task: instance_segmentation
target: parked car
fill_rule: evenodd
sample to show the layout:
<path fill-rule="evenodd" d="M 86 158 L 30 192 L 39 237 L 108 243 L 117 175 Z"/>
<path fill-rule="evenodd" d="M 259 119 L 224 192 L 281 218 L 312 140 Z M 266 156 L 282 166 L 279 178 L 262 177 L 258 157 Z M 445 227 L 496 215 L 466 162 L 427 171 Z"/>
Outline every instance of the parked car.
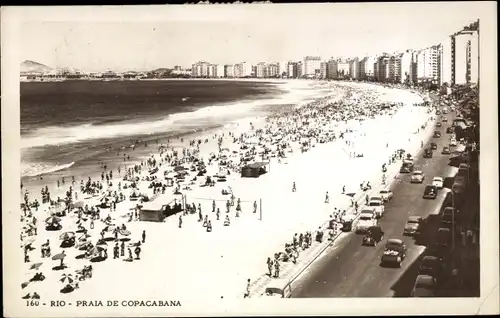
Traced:
<path fill-rule="evenodd" d="M 442 189 L 444 185 L 444 181 L 442 177 L 437 176 L 433 178 L 432 185 L 436 186 L 438 189 Z"/>
<path fill-rule="evenodd" d="M 438 188 L 435 186 L 431 184 L 428 185 L 427 184 L 424 190 L 423 197 L 425 199 L 436 199 L 437 197 Z"/>
<path fill-rule="evenodd" d="M 455 220 L 455 223 L 458 216 L 459 211 L 457 209 L 453 210 L 453 207 L 445 207 L 442 212 L 440 216 L 440 223 L 442 227 L 446 227 L 451 228 Z M 455 215 L 453 215 L 453 212 L 455 212 Z"/>
<path fill-rule="evenodd" d="M 439 131 L 435 131 L 433 137 L 436 138 L 440 138 L 441 136 L 441 132 Z"/>
<path fill-rule="evenodd" d="M 431 144 L 431 149 L 433 150 L 437 150 L 437 143 L 433 142 Z"/>
<path fill-rule="evenodd" d="M 411 294 L 412 297 L 435 297 L 436 295 L 436 290 L 437 286 L 436 281 L 432 276 L 426 275 L 418 275 L 417 277 L 413 288 Z"/>
<path fill-rule="evenodd" d="M 373 226 L 368 229 L 367 233 L 363 239 L 362 244 L 364 246 L 373 246 L 377 245 L 380 241 L 382 241 L 384 237 L 384 233 L 382 229 L 378 224 L 377 226 Z"/>
<path fill-rule="evenodd" d="M 438 257 L 434 256 L 427 255 L 422 258 L 422 261 L 419 270 L 418 275 L 428 275 L 432 277 L 437 281 L 441 280 L 444 274 L 444 267 L 443 263 Z"/>
<path fill-rule="evenodd" d="M 419 170 L 415 171 L 414 171 L 411 177 L 410 183 L 423 183 L 425 176 L 423 172 Z"/>
<path fill-rule="evenodd" d="M 424 151 L 423 157 L 426 158 L 432 158 L 433 154 L 433 152 L 431 148 L 426 148 Z"/>
<path fill-rule="evenodd" d="M 454 128 L 455 127 L 451 126 L 447 128 L 446 131 L 447 134 L 451 134 L 454 133 Z"/>
<path fill-rule="evenodd" d="M 436 127 L 442 127 L 442 123 L 441 122 L 437 122 L 436 125 Z"/>
<path fill-rule="evenodd" d="M 265 294 L 265 295 L 270 296 L 272 296 L 282 298 L 287 298 L 291 297 L 292 290 L 291 285 L 289 280 L 285 279 L 275 279 L 271 281 L 271 283 L 266 287 Z"/>
<path fill-rule="evenodd" d="M 439 248 L 448 249 L 451 245 L 452 238 L 451 234 L 451 230 L 448 228 L 439 228 L 438 230 L 436 242 L 436 246 Z"/>
<path fill-rule="evenodd" d="M 384 201 L 386 202 L 392 199 L 393 198 L 393 194 L 392 190 L 387 188 L 388 189 L 381 189 L 379 193 L 383 200 Z"/>
<path fill-rule="evenodd" d="M 400 173 L 411 173 L 413 171 L 414 167 L 413 163 L 412 162 L 404 161 L 400 169 Z"/>
<path fill-rule="evenodd" d="M 423 221 L 422 217 L 416 216 L 410 216 L 407 222 L 403 231 L 403 235 L 407 236 L 411 236 L 418 235 L 420 230 L 420 226 Z"/>
<path fill-rule="evenodd" d="M 381 266 L 390 265 L 396 265 L 401 268 L 403 260 L 406 256 L 406 246 L 402 240 L 393 238 L 388 240 L 385 246 L 385 249 L 381 258 Z"/>
<path fill-rule="evenodd" d="M 451 147 L 455 147 L 457 146 L 457 142 L 456 139 L 450 139 L 449 146 Z"/>
<path fill-rule="evenodd" d="M 441 111 L 439 110 L 437 110 L 436 113 L 436 115 L 441 115 Z"/>
<path fill-rule="evenodd" d="M 451 151 L 449 147 L 445 146 L 444 148 L 443 146 L 442 153 L 443 154 L 451 154 Z"/>
<path fill-rule="evenodd" d="M 447 117 L 443 117 L 442 120 L 442 122 L 447 122 L 448 120 L 448 118 Z"/>

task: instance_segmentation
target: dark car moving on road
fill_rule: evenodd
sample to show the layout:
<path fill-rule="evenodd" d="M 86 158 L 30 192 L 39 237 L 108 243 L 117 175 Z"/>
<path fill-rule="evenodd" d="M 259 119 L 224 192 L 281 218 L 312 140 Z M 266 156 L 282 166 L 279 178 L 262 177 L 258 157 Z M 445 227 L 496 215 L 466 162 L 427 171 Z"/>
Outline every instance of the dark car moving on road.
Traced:
<path fill-rule="evenodd" d="M 451 154 L 451 151 L 449 147 L 443 147 L 442 154 Z"/>
<path fill-rule="evenodd" d="M 430 184 L 425 187 L 423 197 L 425 199 L 435 199 L 437 198 L 438 188 L 434 185 L 430 185 Z"/>
<path fill-rule="evenodd" d="M 400 169 L 400 173 L 409 173 L 413 172 L 414 167 L 413 163 L 409 162 L 403 162 L 403 163 Z"/>
<path fill-rule="evenodd" d="M 431 149 L 433 150 L 437 150 L 437 144 L 433 142 L 431 144 Z"/>
<path fill-rule="evenodd" d="M 433 137 L 436 138 L 440 138 L 441 136 L 441 132 L 439 131 L 435 131 Z"/>
<path fill-rule="evenodd" d="M 426 148 L 424 151 L 423 157 L 426 158 L 432 158 L 433 154 L 432 149 Z"/>

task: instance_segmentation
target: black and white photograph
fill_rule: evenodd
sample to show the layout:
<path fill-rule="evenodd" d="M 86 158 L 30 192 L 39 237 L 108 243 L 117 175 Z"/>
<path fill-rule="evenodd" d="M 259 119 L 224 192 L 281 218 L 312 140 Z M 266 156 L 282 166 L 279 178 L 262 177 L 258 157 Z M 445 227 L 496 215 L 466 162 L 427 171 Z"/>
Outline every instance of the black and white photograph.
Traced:
<path fill-rule="evenodd" d="M 26 317 L 299 315 L 498 314 L 498 131 L 496 2 L 430 2 L 259 4 L 216 4 L 108 7 L 2 7 L 2 185 L 4 284 L 4 317 Z"/>

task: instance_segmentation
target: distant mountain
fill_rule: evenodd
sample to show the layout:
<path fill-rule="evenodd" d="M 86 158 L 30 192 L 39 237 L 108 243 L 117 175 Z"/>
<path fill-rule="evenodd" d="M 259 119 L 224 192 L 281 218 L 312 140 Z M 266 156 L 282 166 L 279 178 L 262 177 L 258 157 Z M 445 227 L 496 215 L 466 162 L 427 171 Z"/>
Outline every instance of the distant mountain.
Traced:
<path fill-rule="evenodd" d="M 20 66 L 20 74 L 39 73 L 45 73 L 49 72 L 53 70 L 53 68 L 43 64 L 29 60 L 25 60 L 27 61 L 22 62 Z"/>

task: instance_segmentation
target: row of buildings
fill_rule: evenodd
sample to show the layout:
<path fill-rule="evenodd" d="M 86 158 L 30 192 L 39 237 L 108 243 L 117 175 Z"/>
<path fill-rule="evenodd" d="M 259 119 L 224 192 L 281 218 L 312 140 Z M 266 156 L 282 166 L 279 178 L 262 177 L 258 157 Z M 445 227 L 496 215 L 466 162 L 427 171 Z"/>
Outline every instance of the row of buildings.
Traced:
<path fill-rule="evenodd" d="M 212 78 L 216 77 L 233 78 L 245 77 L 268 78 L 304 78 L 327 79 L 347 79 L 395 83 L 441 85 L 445 83 L 452 84 L 478 83 L 479 77 L 479 24 L 477 21 L 474 28 L 467 28 L 447 37 L 442 43 L 418 50 L 408 50 L 391 54 L 386 53 L 358 58 L 331 58 L 325 61 L 318 56 L 307 56 L 301 61 L 276 62 L 272 63 L 260 62 L 253 66 L 246 62 L 228 65 L 212 64 L 202 61 L 193 64 L 190 73 L 192 77 Z"/>

